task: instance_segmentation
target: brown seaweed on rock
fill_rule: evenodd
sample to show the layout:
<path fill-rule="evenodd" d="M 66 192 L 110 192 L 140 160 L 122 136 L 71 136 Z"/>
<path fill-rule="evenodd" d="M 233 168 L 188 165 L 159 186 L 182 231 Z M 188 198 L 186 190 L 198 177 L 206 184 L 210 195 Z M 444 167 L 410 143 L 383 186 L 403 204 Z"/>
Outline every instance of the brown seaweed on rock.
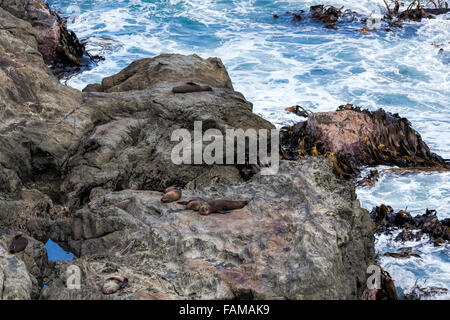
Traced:
<path fill-rule="evenodd" d="M 424 3 L 419 0 L 415 0 L 409 4 L 406 10 L 400 11 L 400 7 L 405 5 L 397 0 L 392 0 L 391 3 L 394 7 L 392 9 L 390 4 L 388 4 L 386 0 L 384 2 L 388 12 L 384 17 L 384 20 L 405 21 L 413 21 L 420 22 L 424 18 L 433 18 L 434 15 L 444 14 L 450 11 L 446 2 L 439 0 L 433 1 L 435 0 L 428 1 L 429 4 L 434 4 L 435 8 L 427 8 Z"/>
<path fill-rule="evenodd" d="M 75 33 L 67 29 L 65 20 L 46 3 L 36 0 L 22 1 L 24 0 L 10 0 L 6 1 L 0 1 L 0 8 L 4 9 L 18 18 L 28 21 L 36 30 L 36 36 L 39 51 L 42 55 L 45 63 L 58 78 L 64 78 L 89 68 L 90 64 L 94 61 L 102 60 L 104 58 L 97 56 L 92 56 L 86 51 L 85 44 L 79 41 Z"/>
<path fill-rule="evenodd" d="M 380 233 L 399 228 L 403 229 L 395 239 L 395 241 L 407 241 L 420 240 L 424 234 L 428 235 L 432 243 L 436 246 L 442 244 L 446 241 L 450 241 L 450 224 L 448 219 L 439 220 L 436 214 L 436 210 L 429 210 L 427 209 L 425 214 L 412 217 L 410 213 L 405 210 L 401 210 L 395 213 L 392 207 L 382 204 L 381 206 L 373 208 L 370 214 L 371 218 L 377 224 L 376 232 Z"/>
<path fill-rule="evenodd" d="M 450 166 L 448 161 L 433 153 L 422 139 L 419 133 L 413 129 L 410 122 L 396 114 L 392 114 L 381 109 L 374 111 L 363 110 L 350 104 L 339 106 L 337 112 L 321 112 L 310 115 L 307 120 L 288 127 L 283 127 L 280 132 L 280 142 L 283 157 L 290 160 L 294 160 L 309 155 L 321 155 L 330 157 L 334 164 L 336 173 L 345 177 L 355 177 L 362 166 L 393 165 L 400 167 L 419 167 L 436 168 L 442 170 L 449 170 Z"/>

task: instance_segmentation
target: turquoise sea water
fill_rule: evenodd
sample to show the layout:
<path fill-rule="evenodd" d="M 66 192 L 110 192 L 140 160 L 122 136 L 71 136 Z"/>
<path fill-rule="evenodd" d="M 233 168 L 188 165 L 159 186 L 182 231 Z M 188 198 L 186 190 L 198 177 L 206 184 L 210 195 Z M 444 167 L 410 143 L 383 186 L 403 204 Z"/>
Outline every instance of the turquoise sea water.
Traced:
<path fill-rule="evenodd" d="M 80 37 L 88 40 L 88 47 L 93 53 L 103 55 L 106 59 L 93 69 L 70 79 L 66 84 L 81 89 L 89 83 L 99 82 L 104 77 L 118 72 L 134 60 L 163 53 L 198 54 L 203 57 L 217 56 L 222 59 L 233 81 L 234 87 L 254 103 L 254 112 L 280 126 L 302 120 L 284 111 L 285 107 L 298 104 L 314 111 L 330 111 L 347 102 L 371 109 L 381 108 L 408 118 L 433 150 L 446 158 L 450 158 L 450 15 L 444 15 L 432 20 L 409 24 L 393 33 L 377 29 L 367 36 L 356 31 L 364 25 L 356 22 L 343 25 L 339 30 L 330 30 L 314 23 L 291 24 L 282 14 L 288 10 L 307 9 L 318 1 L 216 0 L 70 0 L 50 0 L 52 7 L 67 16 L 73 13 L 68 25 Z M 412 213 L 424 213 L 426 208 L 437 209 L 440 218 L 450 217 L 450 173 L 436 173 L 404 176 L 385 175 L 373 189 L 358 189 L 358 195 L 363 206 L 370 210 L 374 206 L 385 202 L 397 210 L 407 207 Z M 397 260 L 383 257 L 382 264 L 392 275 L 400 289 L 408 290 L 417 279 L 426 279 L 426 284 L 450 288 L 450 266 L 449 247 L 435 248 L 424 244 L 424 259 Z M 338 1 L 331 0 L 325 3 L 354 10 L 360 13 L 377 17 L 385 11 L 383 0 Z M 383 252 L 404 244 L 393 244 L 390 238 L 378 237 L 376 250 Z M 280 19 L 273 19 L 274 13 L 280 14 Z"/>

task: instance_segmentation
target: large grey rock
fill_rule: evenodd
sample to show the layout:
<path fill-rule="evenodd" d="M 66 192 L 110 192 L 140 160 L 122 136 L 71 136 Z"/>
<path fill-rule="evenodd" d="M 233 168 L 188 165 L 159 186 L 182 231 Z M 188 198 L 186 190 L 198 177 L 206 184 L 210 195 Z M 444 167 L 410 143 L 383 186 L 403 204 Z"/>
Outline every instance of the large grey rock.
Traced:
<path fill-rule="evenodd" d="M 273 129 L 274 125 L 252 113 L 252 104 L 245 99 L 243 95 L 233 90 L 227 71 L 219 59 L 215 58 L 203 59 L 195 55 L 187 56 L 172 54 L 165 54 L 149 59 L 145 59 L 135 62 L 118 74 L 103 80 L 102 88 L 109 93 L 88 92 L 84 104 L 71 115 L 76 118 L 78 114 L 96 110 L 92 117 L 92 128 L 65 164 L 63 170 L 67 173 L 61 188 L 78 206 L 115 189 L 119 180 L 126 180 L 132 189 L 162 190 L 171 185 L 185 186 L 189 183 L 197 185 L 209 182 L 201 176 L 213 174 L 219 180 L 238 180 L 239 173 L 236 167 L 197 165 L 174 165 L 171 159 L 171 150 L 179 142 L 171 142 L 171 135 L 174 130 L 183 128 L 193 131 L 194 121 L 202 121 L 203 129 L 216 128 L 225 133 L 226 128 L 238 128 Z M 190 81 L 211 86 L 213 91 L 182 94 L 175 94 L 171 91 L 173 87 Z"/>
<path fill-rule="evenodd" d="M 0 243 L 0 300 L 27 300 L 31 299 L 32 291 L 32 281 L 26 267 L 25 263 L 13 255 L 9 254 L 8 249 L 1 241 Z"/>
<path fill-rule="evenodd" d="M 31 298 L 35 299 L 39 298 L 41 289 L 43 286 L 43 279 L 46 274 L 48 267 L 48 262 L 47 253 L 43 242 L 41 242 L 27 235 L 20 232 L 15 232 L 11 230 L 4 232 L 0 231 L 0 247 L 5 249 L 0 249 L 0 251 L 5 250 L 3 253 L 7 263 L 3 266 L 11 269 L 12 264 L 13 265 L 22 271 L 22 262 L 25 266 L 28 275 L 20 285 L 18 289 L 22 288 L 27 288 L 27 292 L 22 294 L 28 295 L 29 293 Z M 6 256 L 6 250 L 8 250 L 12 240 L 16 234 L 21 234 L 29 240 L 26 248 L 22 251 Z M 31 292 L 28 292 L 28 277 L 32 285 Z M 7 296 L 5 299 L 9 299 Z"/>
<path fill-rule="evenodd" d="M 207 198 L 253 199 L 246 207 L 229 213 L 203 216 L 193 211 L 186 211 L 181 204 L 165 204 L 160 201 L 161 193 L 153 191 L 125 191 L 109 193 L 74 214 L 71 237 L 66 240 L 73 251 L 83 258 L 59 263 L 55 270 L 55 277 L 43 292 L 44 299 L 156 299 L 160 298 L 187 299 L 231 299 L 235 298 L 278 299 L 357 299 L 365 287 L 365 271 L 374 254 L 373 224 L 366 210 L 361 209 L 352 185 L 338 181 L 332 172 L 332 164 L 328 159 L 311 157 L 299 162 L 282 162 L 279 174 L 272 176 L 255 176 L 248 182 L 235 186 L 216 186 L 194 190 L 184 190 L 183 201 L 195 196 Z M 104 280 L 117 273 L 129 278 L 129 286 L 115 294 L 104 296 L 99 290 Z M 70 264 L 80 266 L 83 276 L 81 291 L 65 289 L 66 270 Z"/>

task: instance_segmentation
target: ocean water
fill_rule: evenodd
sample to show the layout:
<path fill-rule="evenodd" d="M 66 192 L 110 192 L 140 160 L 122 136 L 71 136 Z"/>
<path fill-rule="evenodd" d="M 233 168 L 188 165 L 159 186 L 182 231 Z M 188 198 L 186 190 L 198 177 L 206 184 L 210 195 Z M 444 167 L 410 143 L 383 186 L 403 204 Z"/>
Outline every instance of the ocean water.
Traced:
<path fill-rule="evenodd" d="M 100 82 L 103 77 L 115 74 L 134 60 L 163 53 L 197 54 L 205 58 L 212 56 L 220 57 L 226 66 L 236 90 L 242 92 L 254 105 L 254 112 L 269 120 L 279 127 L 302 120 L 284 111 L 285 107 L 299 104 L 313 111 L 330 111 L 342 104 L 349 102 L 373 110 L 381 108 L 408 118 L 433 151 L 446 158 L 450 158 L 450 14 L 442 15 L 435 19 L 409 23 L 404 28 L 389 32 L 378 29 L 367 35 L 356 32 L 364 25 L 356 22 L 343 25 L 337 30 L 330 30 L 317 23 L 292 24 L 282 13 L 307 8 L 311 5 L 323 2 L 315 0 L 279 1 L 267 0 L 49 0 L 51 7 L 69 16 L 69 26 L 81 38 L 88 39 L 88 49 L 107 58 L 94 68 L 70 79 L 66 84 L 81 89 L 89 83 Z M 405 208 L 414 213 L 424 213 L 426 208 L 437 209 L 440 218 L 450 217 L 450 173 L 421 174 L 406 176 L 384 175 L 372 189 L 358 189 L 358 195 L 363 206 L 369 209 L 384 202 L 397 210 Z M 448 247 L 435 248 L 422 243 L 423 259 L 411 258 L 402 260 L 385 257 L 381 260 L 382 266 L 391 273 L 399 290 L 409 290 L 416 280 L 450 289 L 450 260 Z M 363 14 L 379 17 L 386 11 L 382 0 L 339 1 L 329 0 L 325 4 L 345 7 Z M 382 236 L 377 239 L 377 251 L 382 253 L 404 245 L 392 243 L 392 237 Z M 274 13 L 280 14 L 280 19 L 273 19 Z M 449 294 L 438 298 L 450 298 Z"/>
<path fill-rule="evenodd" d="M 46 242 L 45 246 L 48 254 L 48 260 L 50 261 L 67 260 L 71 260 L 75 257 L 72 253 L 68 252 L 63 249 L 56 243 L 52 240 L 50 239 Z"/>

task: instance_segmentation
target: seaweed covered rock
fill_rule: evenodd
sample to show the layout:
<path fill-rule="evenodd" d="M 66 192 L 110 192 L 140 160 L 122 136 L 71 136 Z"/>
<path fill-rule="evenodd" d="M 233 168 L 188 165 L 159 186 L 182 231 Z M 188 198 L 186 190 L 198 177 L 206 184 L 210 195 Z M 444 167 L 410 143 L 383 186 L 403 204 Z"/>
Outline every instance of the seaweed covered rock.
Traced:
<path fill-rule="evenodd" d="M 414 21 L 419 22 L 425 18 L 431 19 L 436 15 L 444 14 L 450 12 L 447 2 L 439 0 L 440 1 L 429 1 L 429 4 L 434 4 L 434 8 L 425 7 L 425 3 L 416 0 L 411 2 L 406 8 L 406 9 L 402 11 L 401 8 L 405 6 L 404 3 L 397 0 L 392 0 L 390 4 L 385 1 L 387 12 L 384 17 L 385 20 L 391 21 L 391 24 L 399 23 L 401 21 Z"/>
<path fill-rule="evenodd" d="M 81 43 L 73 31 L 68 30 L 65 22 L 56 12 L 51 10 L 49 4 L 36 0 L 4 0 L 0 2 L 0 7 L 17 17 L 26 21 L 30 22 L 35 29 L 39 52 L 42 54 L 44 61 L 59 78 L 87 68 L 92 61 L 93 57 L 88 54 L 83 43 Z"/>
<path fill-rule="evenodd" d="M 374 25 L 381 26 L 386 31 L 392 31 L 392 27 L 403 28 L 403 22 L 410 21 L 420 22 L 423 18 L 432 19 L 436 16 L 450 12 L 447 2 L 441 1 L 429 1 L 427 7 L 422 1 L 413 1 L 403 10 L 401 10 L 406 4 L 397 0 L 388 1 L 385 1 L 387 12 L 381 19 L 376 19 L 370 16 L 363 15 L 349 9 L 344 10 L 344 6 L 339 8 L 332 6 L 328 6 L 321 4 L 311 6 L 308 10 L 287 11 L 284 16 L 289 17 L 292 23 L 302 23 L 305 21 L 314 21 L 322 23 L 325 28 L 337 30 L 339 25 L 346 23 L 352 23 L 356 22 L 358 27 L 357 31 L 367 35 L 371 32 Z M 361 23 L 367 24 L 361 30 Z M 278 18 L 281 16 L 275 13 L 274 18 Z M 434 7 L 430 7 L 433 3 Z"/>
<path fill-rule="evenodd" d="M 382 204 L 381 206 L 373 208 L 370 214 L 373 220 L 377 225 L 376 229 L 377 233 L 385 232 L 397 228 L 403 229 L 394 240 L 399 241 L 405 241 L 420 240 L 424 234 L 428 235 L 431 241 L 436 245 L 440 245 L 446 241 L 450 241 L 450 229 L 448 219 L 443 220 L 439 220 L 435 210 L 426 210 L 425 214 L 412 217 L 410 213 L 404 210 L 396 212 L 389 206 Z"/>
<path fill-rule="evenodd" d="M 351 176 L 356 174 L 362 166 L 391 165 L 402 167 L 430 167 L 448 170 L 450 166 L 448 161 L 431 152 L 429 148 L 418 133 L 411 127 L 411 123 L 397 114 L 392 114 L 381 109 L 373 112 L 348 105 L 339 107 L 337 112 L 321 112 L 310 115 L 307 120 L 290 127 L 284 127 L 281 131 L 281 142 L 283 156 L 288 159 L 296 159 L 308 154 L 329 156 L 334 161 L 337 174 Z"/>
<path fill-rule="evenodd" d="M 362 20 L 362 16 L 356 12 L 349 9 L 344 10 L 344 6 L 337 8 L 333 6 L 326 6 L 321 4 L 319 5 L 314 5 L 309 8 L 309 11 L 304 10 L 300 10 L 292 12 L 289 11 L 285 14 L 291 17 L 291 22 L 295 23 L 305 21 L 312 21 L 319 22 L 324 24 L 325 28 L 332 29 L 338 29 L 337 24 L 347 22 L 358 21 Z M 280 17 L 277 14 L 276 17 Z"/>

